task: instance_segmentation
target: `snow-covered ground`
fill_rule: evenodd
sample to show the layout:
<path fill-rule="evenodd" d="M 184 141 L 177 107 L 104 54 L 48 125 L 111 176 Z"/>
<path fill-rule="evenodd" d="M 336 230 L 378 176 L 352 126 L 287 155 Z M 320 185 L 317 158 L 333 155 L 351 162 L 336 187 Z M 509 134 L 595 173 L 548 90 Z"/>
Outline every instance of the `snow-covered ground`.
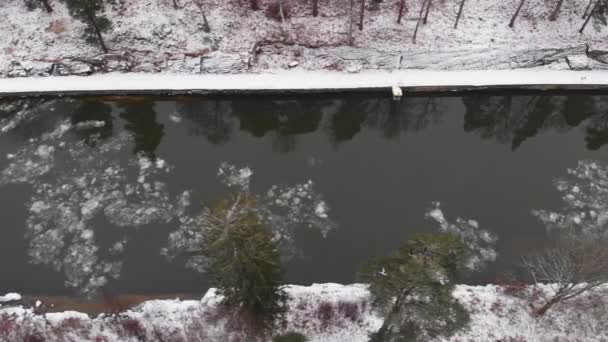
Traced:
<path fill-rule="evenodd" d="M 582 35 L 578 31 L 583 22 L 581 17 L 588 0 L 565 1 L 556 21 L 547 19 L 556 4 L 545 0 L 527 0 L 513 29 L 508 27 L 508 23 L 520 0 L 467 0 L 457 30 L 453 27 L 460 0 L 434 0 L 427 24 L 420 27 L 416 43 L 411 42 L 422 0 L 407 1 L 407 11 L 401 23 L 396 22 L 398 7 L 394 1 L 368 1 L 363 30 L 354 29 L 352 45 L 348 40 L 349 23 L 348 0 L 320 1 L 320 16 L 312 18 L 310 2 L 284 1 L 289 8 L 289 17 L 284 25 L 266 16 L 265 10 L 273 0 L 260 0 L 262 11 L 250 11 L 247 1 L 205 0 L 204 7 L 212 32 L 203 32 L 201 13 L 193 0 L 180 0 L 180 9 L 174 9 L 172 0 L 145 1 L 120 0 L 105 10 L 113 23 L 112 29 L 104 34 L 111 52 L 103 56 L 97 46 L 84 43 L 83 36 L 84 24 L 72 18 L 62 2 L 52 1 L 55 11 L 49 14 L 40 9 L 28 11 L 21 0 L 2 0 L 0 7 L 0 77 L 66 75 L 118 71 L 122 72 L 225 73 L 243 73 L 287 69 L 349 71 L 411 69 L 458 70 L 545 67 L 556 69 L 598 70 L 608 68 L 608 28 L 594 18 Z"/>
<path fill-rule="evenodd" d="M 9 342 L 26 340 L 30 336 L 42 337 L 42 341 L 193 341 L 227 341 L 238 338 L 240 332 L 226 328 L 227 316 L 217 309 L 218 297 L 211 289 L 201 300 L 154 300 L 146 302 L 133 309 L 117 315 L 101 315 L 92 319 L 86 314 L 75 312 L 36 314 L 34 308 L 10 307 L 0 307 L 0 340 Z M 605 341 L 608 337 L 608 309 L 605 301 L 608 287 L 604 287 L 580 298 L 558 305 L 542 317 L 534 317 L 529 305 L 551 291 L 551 287 L 546 285 L 533 290 L 523 290 L 511 287 L 494 285 L 480 286 L 458 285 L 453 294 L 471 313 L 470 325 L 445 341 Z M 377 330 L 383 321 L 372 309 L 366 286 L 361 284 L 343 285 L 329 283 L 309 286 L 288 286 L 289 300 L 289 310 L 280 332 L 295 331 L 306 335 L 311 342 L 367 341 L 368 334 Z"/>
<path fill-rule="evenodd" d="M 54 76 L 42 78 L 10 78 L 0 79 L 0 95 L 11 95 L 57 93 L 68 94 L 101 93 L 110 92 L 135 94 L 140 93 L 239 92 L 274 91 L 320 91 L 343 90 L 366 90 L 389 89 L 394 86 L 406 88 L 411 91 L 422 90 L 461 89 L 504 87 L 515 86 L 532 88 L 539 86 L 546 88 L 601 88 L 608 87 L 608 71 L 534 70 L 494 70 L 460 71 L 409 70 L 383 71 L 366 71 L 352 74 L 333 71 L 308 71 L 288 70 L 272 73 L 183 75 L 171 74 L 110 74 L 87 76 Z"/>

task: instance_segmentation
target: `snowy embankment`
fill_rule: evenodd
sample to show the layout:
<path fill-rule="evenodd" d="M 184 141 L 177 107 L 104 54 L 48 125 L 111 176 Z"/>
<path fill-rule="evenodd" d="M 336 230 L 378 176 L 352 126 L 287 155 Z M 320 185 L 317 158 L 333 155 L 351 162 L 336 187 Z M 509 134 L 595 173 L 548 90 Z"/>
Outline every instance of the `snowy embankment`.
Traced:
<path fill-rule="evenodd" d="M 457 29 L 454 25 L 461 1 L 451 0 L 433 2 L 427 23 L 419 26 L 415 43 L 413 37 L 423 0 L 409 0 L 402 22 L 397 24 L 398 1 L 367 1 L 362 30 L 353 29 L 351 42 L 348 0 L 319 1 L 319 17 L 311 16 L 311 1 L 285 1 L 289 15 L 283 25 L 265 12 L 277 0 L 259 0 L 261 11 L 252 11 L 246 1 L 205 0 L 204 8 L 211 31 L 207 32 L 203 29 L 201 12 L 195 0 L 180 0 L 177 10 L 169 0 L 155 1 L 123 0 L 106 4 L 105 13 L 112 23 L 112 28 L 103 34 L 110 51 L 103 55 L 97 45 L 85 43 L 83 36 L 86 27 L 84 23 L 71 17 L 63 2 L 52 1 L 54 11 L 50 14 L 41 9 L 27 10 L 22 0 L 2 0 L 0 7 L 0 77 L 87 75 L 107 72 L 205 74 L 262 72 L 275 69 L 324 70 L 354 73 L 370 70 L 424 69 L 435 70 L 488 70 L 530 68 L 585 70 L 608 69 L 608 28 L 597 18 L 592 19 L 583 34 L 579 33 L 588 0 L 564 1 L 555 21 L 548 20 L 555 7 L 555 3 L 544 0 L 527 0 L 513 28 L 507 25 L 520 0 L 466 0 Z M 359 19 L 359 2 L 356 0 L 355 21 Z"/>
<path fill-rule="evenodd" d="M 191 93 L 215 93 L 281 91 L 288 92 L 370 90 L 388 90 L 394 86 L 404 88 L 408 91 L 426 91 L 459 90 L 482 88 L 506 88 L 510 87 L 552 89 L 593 89 L 608 88 L 608 71 L 531 70 L 432 71 L 428 70 L 399 70 L 391 72 L 381 71 L 370 71 L 352 74 L 324 71 L 278 71 L 274 73 L 248 74 L 216 74 L 194 75 L 144 74 L 111 74 L 87 76 L 0 79 L 0 96 L 21 95 L 109 93 L 116 94 L 139 94 L 154 93 L 158 94 Z"/>
<path fill-rule="evenodd" d="M 116 315 L 103 315 L 93 318 L 78 312 L 35 314 L 33 309 L 16 307 L 0 308 L 0 340 L 9 342 L 28 340 L 32 335 L 46 341 L 108 341 L 227 341 L 238 336 L 239 332 L 226 328 L 226 316 L 217 310 L 218 298 L 211 289 L 201 301 L 157 300 L 149 301 L 129 311 Z M 551 291 L 549 286 L 526 290 L 511 286 L 474 286 L 458 285 L 453 294 L 471 313 L 471 322 L 469 326 L 445 341 L 602 341 L 608 339 L 608 312 L 604 300 L 608 287 L 603 287 L 590 294 L 557 306 L 542 317 L 533 317 L 529 305 Z M 315 284 L 309 287 L 299 286 L 288 286 L 287 291 L 290 295 L 289 308 L 282 331 L 294 331 L 302 333 L 312 341 L 334 342 L 343 341 L 362 342 L 367 341 L 368 334 L 375 331 L 381 326 L 382 320 L 371 308 L 369 294 L 365 285 Z"/>

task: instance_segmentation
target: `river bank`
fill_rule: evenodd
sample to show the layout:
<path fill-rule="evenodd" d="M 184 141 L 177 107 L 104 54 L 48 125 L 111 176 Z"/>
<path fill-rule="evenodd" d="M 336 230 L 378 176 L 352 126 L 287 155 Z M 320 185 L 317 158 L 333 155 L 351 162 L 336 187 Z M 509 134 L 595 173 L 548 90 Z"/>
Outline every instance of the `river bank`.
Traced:
<path fill-rule="evenodd" d="M 403 19 L 397 24 L 397 7 L 394 3 L 373 1 L 367 4 L 362 30 L 352 28 L 347 5 L 341 1 L 320 2 L 319 17 L 311 16 L 310 3 L 287 3 L 289 12 L 284 23 L 275 20 L 267 10 L 274 3 L 270 0 L 259 1 L 261 10 L 253 11 L 245 4 L 215 0 L 206 1 L 204 9 L 210 29 L 207 33 L 202 26 L 200 9 L 194 1 L 180 1 L 178 9 L 169 1 L 120 1 L 106 5 L 105 14 L 113 25 L 104 35 L 109 51 L 105 54 L 94 44 L 85 43 L 83 36 L 86 24 L 71 17 L 63 2 L 54 2 L 52 14 L 40 9 L 28 10 L 21 0 L 7 0 L 0 3 L 0 33 L 0 78 L 43 76 L 87 75 L 114 72 L 128 73 L 229 74 L 256 73 L 289 69 L 354 73 L 372 70 L 426 69 L 431 70 L 511 70 L 516 69 L 603 70 L 608 68 L 608 45 L 605 38 L 608 30 L 598 19 L 592 19 L 583 34 L 578 31 L 584 21 L 581 17 L 587 5 L 587 0 L 568 1 L 564 3 L 556 20 L 547 20 L 554 7 L 541 0 L 528 0 L 513 28 L 507 26 L 520 1 L 499 1 L 467 0 L 457 28 L 453 26 L 460 2 L 454 1 L 434 4 L 426 24 L 421 24 L 414 39 L 421 2 L 408 2 Z"/>
<path fill-rule="evenodd" d="M 226 327 L 226 318 L 217 307 L 219 298 L 212 289 L 200 300 L 150 300 L 122 313 L 111 315 L 103 314 L 92 318 L 87 314 L 71 311 L 57 313 L 37 314 L 37 308 L 0 307 L 0 325 L 10 328 L 0 330 L 0 336 L 6 341 L 17 341 L 34 335 L 42 337 L 44 341 L 135 341 L 143 339 L 149 341 L 226 341 L 239 336 L 239 331 L 232 331 Z M 605 286 L 585 296 L 559 305 L 542 317 L 535 317 L 529 307 L 553 290 L 547 284 L 534 289 L 509 285 L 466 286 L 458 285 L 453 294 L 471 314 L 470 325 L 450 338 L 438 340 L 445 341 L 547 341 L 578 339 L 588 341 L 600 341 L 608 338 L 606 302 L 600 300 L 608 290 Z M 307 286 L 287 286 L 289 308 L 281 332 L 296 331 L 306 335 L 310 341 L 367 341 L 368 335 L 380 327 L 382 320 L 371 307 L 369 294 L 364 284 L 343 285 L 330 283 Z"/>

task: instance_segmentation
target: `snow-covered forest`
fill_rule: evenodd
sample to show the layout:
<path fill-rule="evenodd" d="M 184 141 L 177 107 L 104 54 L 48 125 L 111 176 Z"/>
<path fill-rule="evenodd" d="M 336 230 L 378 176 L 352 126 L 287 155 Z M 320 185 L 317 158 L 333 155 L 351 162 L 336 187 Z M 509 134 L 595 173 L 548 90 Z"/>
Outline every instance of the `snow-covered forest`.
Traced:
<path fill-rule="evenodd" d="M 124 72 L 239 73 L 281 69 L 332 70 L 351 72 L 372 69 L 392 70 L 397 69 L 504 69 L 542 67 L 557 69 L 605 69 L 608 56 L 606 17 L 608 6 L 601 0 L 521 0 L 497 1 L 475 0 L 315 0 L 307 1 L 269 0 L 140 0 L 91 1 L 84 8 L 77 0 L 4 0 L 0 5 L 0 77 L 63 75 L 83 75 L 116 71 Z"/>

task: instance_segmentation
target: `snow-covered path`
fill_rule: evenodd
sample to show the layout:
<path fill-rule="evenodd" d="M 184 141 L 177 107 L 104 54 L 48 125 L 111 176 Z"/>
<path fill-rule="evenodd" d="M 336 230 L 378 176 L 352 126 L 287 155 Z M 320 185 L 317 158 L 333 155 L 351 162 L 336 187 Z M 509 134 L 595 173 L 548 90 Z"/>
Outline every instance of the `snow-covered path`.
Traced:
<path fill-rule="evenodd" d="M 492 88 L 515 87 L 576 89 L 585 88 L 608 88 L 608 71 L 533 70 L 494 70 L 460 71 L 400 70 L 391 72 L 387 71 L 351 73 L 320 71 L 279 71 L 275 73 L 245 74 L 213 74 L 191 75 L 165 74 L 105 74 L 89 76 L 37 77 L 0 79 L 0 95 L 61 94 L 113 93 L 118 94 L 193 92 L 193 93 L 240 92 L 322 91 L 377 90 L 398 86 L 410 91 L 423 90 L 457 90 L 477 88 Z"/>

